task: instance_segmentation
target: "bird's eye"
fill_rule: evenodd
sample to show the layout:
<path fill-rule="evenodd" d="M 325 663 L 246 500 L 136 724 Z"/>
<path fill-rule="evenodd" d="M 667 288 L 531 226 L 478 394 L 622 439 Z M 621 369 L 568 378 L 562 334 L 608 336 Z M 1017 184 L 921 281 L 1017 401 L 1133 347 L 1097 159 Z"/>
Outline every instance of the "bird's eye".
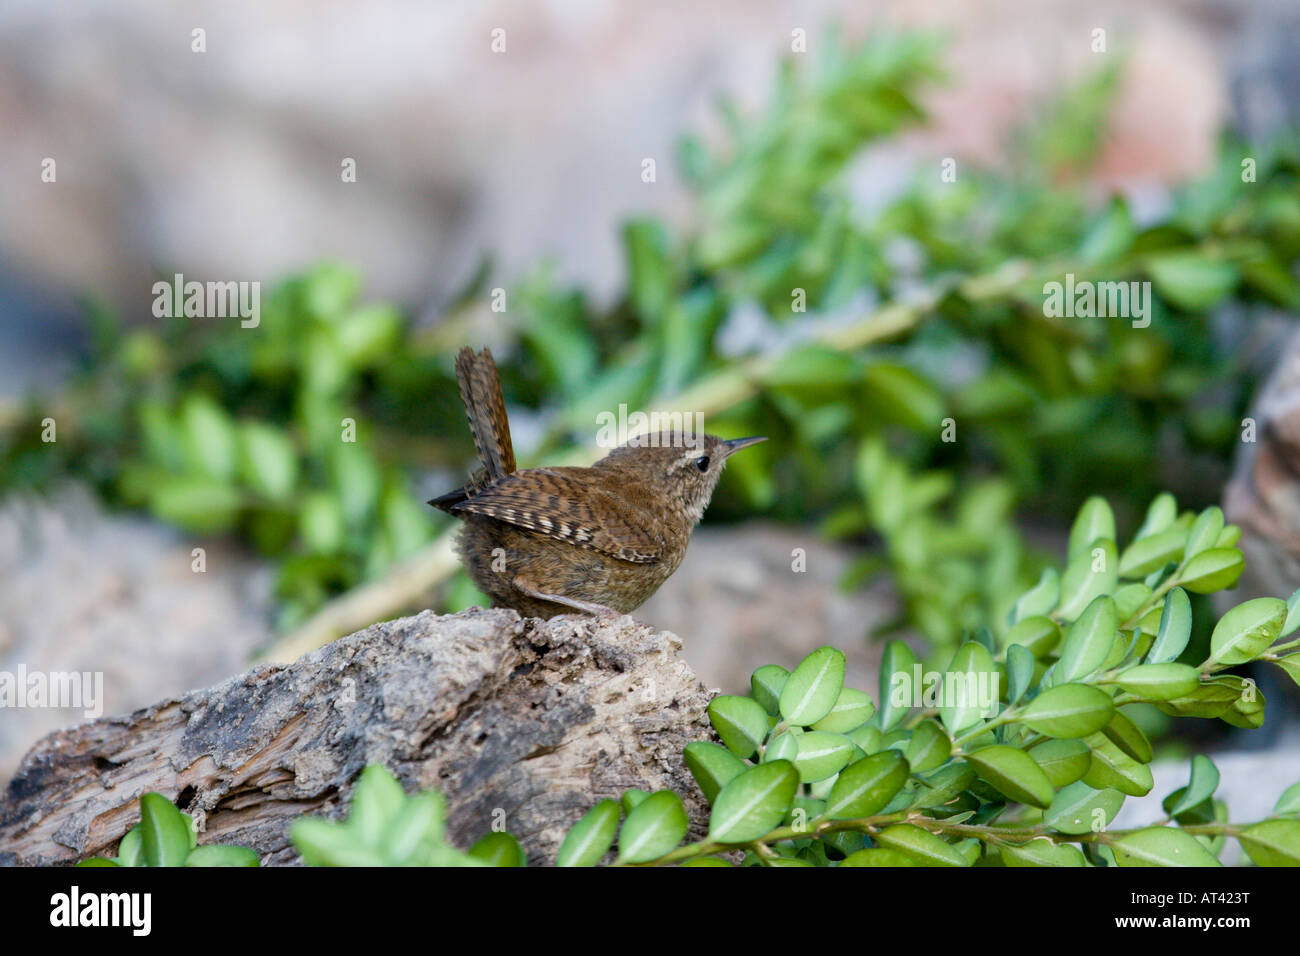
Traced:
<path fill-rule="evenodd" d="M 708 470 L 710 462 L 709 456 L 703 456 L 696 459 L 694 463 L 699 472 L 704 473 Z"/>

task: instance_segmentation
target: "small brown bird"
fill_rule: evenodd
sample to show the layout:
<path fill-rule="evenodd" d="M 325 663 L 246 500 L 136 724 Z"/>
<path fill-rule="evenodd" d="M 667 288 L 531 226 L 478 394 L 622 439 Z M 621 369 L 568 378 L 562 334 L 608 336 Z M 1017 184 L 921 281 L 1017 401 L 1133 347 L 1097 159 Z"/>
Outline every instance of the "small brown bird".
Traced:
<path fill-rule="evenodd" d="M 458 546 L 471 579 L 497 606 L 511 607 L 524 615 L 545 618 L 576 611 L 597 615 L 628 613 L 646 601 L 682 562 L 693 527 L 701 520 L 727 459 L 733 452 L 766 439 L 759 437 L 725 440 L 709 435 L 669 432 L 633 439 L 590 467 L 535 468 L 516 471 L 505 406 L 496 366 L 489 351 L 465 348 L 456 356 L 456 374 L 481 465 L 465 486 L 428 502 L 464 520 Z"/>

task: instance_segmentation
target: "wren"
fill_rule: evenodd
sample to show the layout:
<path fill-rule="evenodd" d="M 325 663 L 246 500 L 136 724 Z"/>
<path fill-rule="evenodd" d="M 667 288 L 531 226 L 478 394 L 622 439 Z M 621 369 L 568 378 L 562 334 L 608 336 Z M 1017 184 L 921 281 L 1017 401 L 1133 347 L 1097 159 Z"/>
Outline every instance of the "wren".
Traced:
<path fill-rule="evenodd" d="M 727 458 L 739 449 L 765 440 L 762 436 L 727 440 L 713 436 L 670 431 L 634 438 L 591 466 L 516 469 L 504 400 L 495 363 L 488 349 L 478 353 L 467 347 L 458 354 L 454 367 L 480 464 L 466 485 L 428 502 L 464 521 L 457 546 L 471 579 L 496 605 L 512 608 L 525 616 L 544 618 L 576 611 L 594 615 L 626 614 L 643 604 L 681 564 L 693 529 L 704 514 Z"/>

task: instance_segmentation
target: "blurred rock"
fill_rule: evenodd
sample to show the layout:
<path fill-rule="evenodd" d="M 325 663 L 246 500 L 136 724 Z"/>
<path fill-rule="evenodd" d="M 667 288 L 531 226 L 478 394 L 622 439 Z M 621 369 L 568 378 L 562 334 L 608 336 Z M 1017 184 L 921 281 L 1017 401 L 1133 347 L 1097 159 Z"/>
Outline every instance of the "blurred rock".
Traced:
<path fill-rule="evenodd" d="M 143 518 L 105 515 L 83 489 L 70 488 L 44 501 L 15 495 L 0 504 L 0 672 L 102 673 L 102 714 L 128 712 L 164 696 L 215 683 L 246 667 L 252 650 L 271 636 L 271 571 L 217 541 L 200 542 L 207 552 L 205 573 L 191 571 L 194 541 Z M 23 753 L 43 734 L 84 720 L 84 708 L 21 707 L 0 709 L 0 782 L 7 779 Z"/>
<path fill-rule="evenodd" d="M 748 693 L 751 671 L 764 664 L 778 664 L 791 670 L 807 653 L 824 644 L 839 647 L 848 655 L 846 683 L 875 695 L 883 644 L 868 637 L 872 629 L 897 617 L 899 607 L 887 580 L 883 575 L 867 587 L 844 592 L 837 582 L 861 551 L 825 542 L 814 530 L 752 523 L 735 527 L 702 527 L 695 531 L 682 566 L 634 616 L 683 636 L 683 656 L 706 685 L 730 693 Z M 806 552 L 806 572 L 792 571 L 794 549 Z"/>
<path fill-rule="evenodd" d="M 1300 584 L 1300 334 L 1293 331 L 1264 387 L 1258 392 L 1250 417 L 1254 422 L 1254 440 L 1241 442 L 1231 479 L 1224 493 L 1223 506 L 1226 520 L 1240 525 L 1244 531 L 1239 546 L 1246 557 L 1246 570 L 1233 603 L 1250 596 L 1288 597 Z"/>

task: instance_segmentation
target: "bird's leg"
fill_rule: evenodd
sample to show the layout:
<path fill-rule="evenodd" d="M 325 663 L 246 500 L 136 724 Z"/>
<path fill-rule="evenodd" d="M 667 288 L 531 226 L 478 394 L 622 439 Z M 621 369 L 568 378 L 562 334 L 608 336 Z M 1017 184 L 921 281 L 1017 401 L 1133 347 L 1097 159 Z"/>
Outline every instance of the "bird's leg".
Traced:
<path fill-rule="evenodd" d="M 512 585 L 522 593 L 535 599 L 560 604 L 597 617 L 621 616 L 621 613 L 604 605 L 575 598 L 542 592 L 520 575 L 516 575 L 512 580 Z"/>

